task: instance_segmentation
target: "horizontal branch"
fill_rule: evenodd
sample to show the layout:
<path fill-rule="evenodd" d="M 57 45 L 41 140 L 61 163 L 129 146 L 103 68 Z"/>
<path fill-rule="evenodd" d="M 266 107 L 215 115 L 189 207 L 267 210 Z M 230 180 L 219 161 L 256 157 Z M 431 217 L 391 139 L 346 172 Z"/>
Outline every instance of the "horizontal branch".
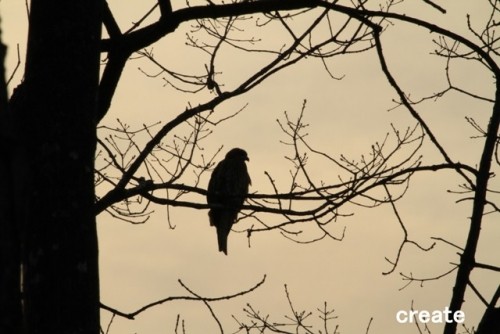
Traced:
<path fill-rule="evenodd" d="M 257 289 L 264 283 L 266 279 L 266 274 L 260 281 L 250 288 L 236 293 L 219 297 L 204 297 L 182 296 L 173 296 L 164 298 L 141 307 L 135 311 L 128 313 L 120 311 L 112 307 L 106 305 L 100 302 L 100 308 L 110 312 L 118 316 L 129 319 L 133 320 L 136 316 L 151 308 L 162 304 L 167 302 L 174 301 L 182 300 L 187 301 L 200 301 L 205 303 L 232 299 L 249 293 Z M 183 287 L 184 285 L 179 279 L 179 282 Z"/>
<path fill-rule="evenodd" d="M 365 21 L 366 17 L 379 17 L 398 20 L 420 26 L 453 39 L 465 45 L 482 57 L 497 76 L 500 72 L 498 66 L 488 53 L 475 43 L 460 35 L 426 21 L 406 15 L 382 11 L 374 11 L 361 8 L 351 8 L 326 1 L 316 0 L 259 0 L 217 5 L 196 6 L 179 9 L 164 16 L 160 20 L 140 29 L 116 38 L 104 39 L 101 44 L 103 52 L 108 52 L 112 49 L 120 49 L 130 53 L 137 51 L 149 46 L 176 29 L 181 23 L 193 20 L 208 18 L 214 19 L 218 18 L 279 11 L 285 11 L 319 7 L 327 8 Z"/>
<path fill-rule="evenodd" d="M 149 46 L 168 34 L 174 31 L 181 23 L 194 20 L 210 18 L 214 19 L 219 18 L 277 11 L 293 10 L 318 7 L 321 1 L 315 0 L 259 0 L 245 2 L 216 5 L 196 6 L 179 9 L 163 17 L 159 21 L 155 22 L 150 25 L 138 30 L 132 32 L 119 38 L 105 39 L 101 42 L 102 51 L 107 52 L 117 48 L 131 53 L 142 49 Z"/>
<path fill-rule="evenodd" d="M 498 272 L 500 272 L 500 267 L 492 265 L 480 263 L 479 262 L 475 262 L 474 267 L 484 269 L 490 270 Z"/>
<path fill-rule="evenodd" d="M 160 184 L 146 183 L 133 188 L 124 189 L 120 192 L 116 191 L 113 196 L 113 201 L 108 203 L 99 200 L 96 204 L 96 214 L 100 213 L 115 203 L 122 201 L 135 196 L 141 196 L 157 204 L 200 209 L 208 209 L 212 207 L 207 204 L 194 202 L 180 201 L 175 199 L 161 198 L 155 196 L 151 194 L 152 191 L 161 189 L 172 190 L 179 190 L 206 196 L 207 191 L 204 189 L 183 184 L 164 183 Z M 339 184 L 320 187 L 310 190 L 298 191 L 286 193 L 270 194 L 264 194 L 254 193 L 247 196 L 248 199 L 275 200 L 318 201 L 325 201 L 325 196 L 316 196 L 310 195 L 319 191 L 330 191 L 334 189 L 345 188 L 351 188 L 353 182 L 364 182 L 368 179 L 373 178 L 373 175 L 358 178 L 358 179 Z M 428 171 L 437 171 L 447 169 L 462 169 L 476 175 L 476 170 L 470 166 L 461 163 L 447 164 L 420 166 L 413 167 L 402 170 L 389 175 L 367 187 L 365 190 L 369 190 L 373 188 L 387 183 L 399 177 L 417 172 Z M 248 210 L 259 212 L 277 213 L 298 216 L 302 216 L 314 214 L 318 209 L 304 211 L 288 210 L 251 205 L 245 205 L 242 210 Z M 344 190 L 339 193 L 329 195 L 329 197 L 339 197 L 346 191 Z M 351 193 L 350 198 L 354 195 Z"/>
<path fill-rule="evenodd" d="M 432 32 L 445 36 L 465 45 L 480 56 L 485 61 L 496 76 L 500 76 L 500 69 L 495 60 L 491 57 L 489 53 L 480 46 L 461 35 L 424 20 L 423 20 L 403 14 L 381 11 L 368 10 L 361 8 L 352 8 L 325 1 L 320 1 L 319 6 L 331 9 L 351 16 L 358 19 L 363 22 L 370 17 L 378 17 L 400 21 L 412 24 L 416 26 L 424 27 Z"/>

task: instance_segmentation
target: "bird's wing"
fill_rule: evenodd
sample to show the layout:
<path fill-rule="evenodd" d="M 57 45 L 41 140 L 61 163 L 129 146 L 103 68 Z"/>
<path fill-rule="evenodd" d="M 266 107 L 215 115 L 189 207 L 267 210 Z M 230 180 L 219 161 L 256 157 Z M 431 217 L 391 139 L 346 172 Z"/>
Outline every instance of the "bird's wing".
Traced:
<path fill-rule="evenodd" d="M 223 175 L 224 179 L 223 186 L 220 190 L 224 197 L 222 200 L 224 205 L 228 206 L 238 211 L 240 210 L 246 196 L 248 194 L 249 178 L 246 165 L 244 161 L 231 161 L 224 165 L 224 171 Z"/>
<path fill-rule="evenodd" d="M 224 178 L 223 176 L 225 168 L 224 167 L 225 162 L 223 159 L 215 168 L 212 174 L 208 185 L 207 194 L 207 204 L 221 204 L 221 198 L 223 187 Z"/>

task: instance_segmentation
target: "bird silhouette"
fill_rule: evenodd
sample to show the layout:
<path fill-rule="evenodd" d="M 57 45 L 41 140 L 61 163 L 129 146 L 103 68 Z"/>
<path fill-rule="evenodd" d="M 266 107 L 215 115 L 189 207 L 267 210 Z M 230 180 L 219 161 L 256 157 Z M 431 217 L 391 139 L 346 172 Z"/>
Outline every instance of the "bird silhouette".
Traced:
<path fill-rule="evenodd" d="M 217 233 L 219 251 L 224 252 L 227 256 L 227 239 L 232 226 L 235 222 L 247 195 L 251 181 L 245 161 L 249 161 L 247 153 L 243 149 L 237 148 L 233 148 L 228 152 L 223 160 L 219 162 L 213 171 L 209 182 L 207 194 L 207 201 L 211 208 L 208 214 L 211 226 L 215 226 Z"/>

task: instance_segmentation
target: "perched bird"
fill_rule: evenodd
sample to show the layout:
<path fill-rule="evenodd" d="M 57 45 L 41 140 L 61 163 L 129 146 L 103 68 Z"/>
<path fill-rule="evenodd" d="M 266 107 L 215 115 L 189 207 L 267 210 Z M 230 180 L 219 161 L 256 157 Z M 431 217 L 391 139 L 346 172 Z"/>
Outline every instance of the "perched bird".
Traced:
<path fill-rule="evenodd" d="M 207 200 L 208 204 L 212 206 L 209 212 L 210 225 L 215 227 L 217 232 L 219 251 L 224 252 L 227 256 L 227 239 L 232 226 L 235 222 L 239 211 L 240 211 L 248 192 L 251 181 L 245 161 L 249 161 L 246 151 L 239 148 L 232 148 L 226 155 L 224 160 L 220 161 L 213 171 L 208 185 Z"/>

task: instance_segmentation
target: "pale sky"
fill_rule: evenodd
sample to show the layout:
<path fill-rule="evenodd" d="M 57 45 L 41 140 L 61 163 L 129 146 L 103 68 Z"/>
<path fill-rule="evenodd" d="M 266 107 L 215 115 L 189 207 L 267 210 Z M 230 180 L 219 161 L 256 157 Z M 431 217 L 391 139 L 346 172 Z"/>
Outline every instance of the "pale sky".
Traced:
<path fill-rule="evenodd" d="M 238 330 L 233 316 L 242 321 L 248 320 L 242 309 L 249 303 L 276 322 L 283 322 L 290 313 L 284 289 L 286 283 L 296 310 L 312 311 L 309 323 L 322 330 L 317 311 L 326 301 L 339 317 L 330 323 L 330 332 L 339 324 L 339 333 L 365 333 L 368 322 L 373 317 L 369 334 L 419 333 L 414 324 L 398 324 L 395 313 L 413 308 L 421 310 L 442 310 L 449 304 L 455 273 L 436 281 L 427 282 L 421 287 L 416 283 L 400 291 L 405 284 L 399 273 L 412 274 L 416 277 L 432 277 L 448 271 L 459 259 L 454 248 L 439 241 L 431 252 L 421 252 L 408 243 L 402 252 L 399 265 L 391 275 L 381 275 L 392 267 L 384 258 L 394 259 L 404 235 L 389 205 L 369 209 L 348 205 L 340 213 L 355 215 L 340 218 L 329 226 L 329 231 L 338 237 L 346 226 L 344 241 L 327 239 L 311 244 L 298 244 L 284 239 L 277 230 L 253 234 L 250 248 L 245 233 L 230 233 L 228 257 L 218 252 L 215 230 L 209 226 L 207 211 L 187 208 L 170 208 L 170 219 L 175 228 L 170 230 L 165 207 L 153 206 L 154 212 L 145 224 L 134 225 L 117 220 L 105 213 L 98 216 L 102 303 L 125 312 L 131 312 L 146 304 L 168 296 L 189 294 L 177 283 L 178 278 L 201 296 L 216 297 L 248 289 L 267 275 L 265 284 L 252 293 L 232 300 L 213 303 L 212 307 L 228 334 Z M 326 61 L 339 80 L 329 79 L 319 59 L 308 59 L 277 74 L 252 91 L 220 106 L 215 113 L 219 119 L 249 104 L 239 115 L 213 128 L 214 133 L 203 142 L 204 154 L 210 156 L 223 144 L 223 150 L 217 161 L 232 147 L 243 147 L 249 154 L 248 170 L 252 178 L 251 192 L 268 193 L 273 192 L 264 172 L 270 172 L 284 192 L 289 180 L 290 163 L 283 157 L 292 155 L 292 150 L 279 142 L 285 138 L 275 119 L 284 120 L 284 110 L 292 118 L 297 117 L 306 98 L 305 120 L 310 144 L 338 159 L 342 153 L 352 159 L 368 154 L 373 142 L 382 142 L 393 124 L 400 132 L 416 124 L 404 108 L 392 109 L 396 95 L 381 72 L 376 53 L 372 50 L 365 53 L 332 58 Z M 427 172 L 412 177 L 408 193 L 396 204 L 411 239 L 426 247 L 432 243 L 431 237 L 441 237 L 460 246 L 464 245 L 472 201 L 455 202 L 462 197 L 447 191 L 458 190 L 463 181 L 450 172 Z M 117 118 L 136 128 L 159 121 L 166 123 L 186 108 L 208 100 L 213 96 L 205 92 L 198 94 L 180 94 L 158 78 L 148 78 L 138 68 L 153 74 L 158 70 L 146 60 L 132 60 L 127 64 L 109 113 L 101 124 L 115 127 Z M 394 22 L 383 35 L 384 49 L 390 69 L 402 87 L 415 100 L 446 88 L 445 60 L 429 54 L 437 47 L 431 41 L 439 37 L 423 29 Z M 451 92 L 440 100 L 418 105 L 418 110 L 453 160 L 476 166 L 484 140 L 470 138 L 477 134 L 464 118 L 471 117 L 485 128 L 493 105 Z M 156 307 L 140 315 L 133 321 L 116 317 L 109 333 L 174 333 L 176 314 L 185 320 L 186 333 L 216 333 L 218 328 L 205 305 L 193 302 L 171 302 Z M 434 1 L 449 11 L 445 16 L 419 0 L 408 0 L 396 10 L 429 20 L 472 38 L 467 30 L 466 12 L 471 15 L 471 24 L 479 30 L 484 25 L 489 14 L 488 1 Z M 202 74 L 206 56 L 195 49 L 184 46 L 187 32 L 193 29 L 186 23 L 153 46 L 158 61 L 175 71 Z M 21 79 L 24 62 L 27 22 L 24 1 L 4 0 L 0 2 L 3 40 L 9 47 L 7 67 L 11 72 L 17 61 L 15 49 L 19 42 L 22 65 L 10 87 L 11 91 Z M 493 99 L 494 85 L 489 72 L 471 62 L 452 63 L 451 73 L 454 83 L 481 96 Z M 228 49 L 216 65 L 227 88 L 243 80 L 267 58 L 259 54 L 236 54 Z M 485 217 L 477 261 L 499 266 L 498 245 L 500 230 L 495 215 Z M 124 32 L 151 7 L 154 1 L 123 2 L 115 0 L 108 2 Z M 313 155 L 308 166 L 315 181 L 337 182 L 343 170 Z M 477 288 L 490 300 L 500 280 L 500 275 L 475 269 L 472 277 Z M 475 327 L 484 309 L 476 296 L 469 291 L 464 306 L 467 328 Z M 282 45 L 283 31 L 268 30 L 264 35 L 257 29 L 247 29 L 241 34 L 254 35 L 275 49 Z M 427 138 L 421 150 L 424 164 L 442 161 Z M 250 227 L 253 221 L 244 221 L 233 227 L 241 232 Z M 311 224 L 302 226 L 305 235 L 314 236 L 316 232 Z M 429 325 L 432 333 L 442 332 L 442 325 Z M 206 188 L 209 175 L 204 175 L 199 186 Z M 110 315 L 103 311 L 102 323 L 105 328 Z M 174 9 L 185 6 L 183 1 L 174 1 Z M 202 196 L 193 196 L 195 202 L 206 203 Z M 272 224 L 281 220 L 263 215 Z"/>

